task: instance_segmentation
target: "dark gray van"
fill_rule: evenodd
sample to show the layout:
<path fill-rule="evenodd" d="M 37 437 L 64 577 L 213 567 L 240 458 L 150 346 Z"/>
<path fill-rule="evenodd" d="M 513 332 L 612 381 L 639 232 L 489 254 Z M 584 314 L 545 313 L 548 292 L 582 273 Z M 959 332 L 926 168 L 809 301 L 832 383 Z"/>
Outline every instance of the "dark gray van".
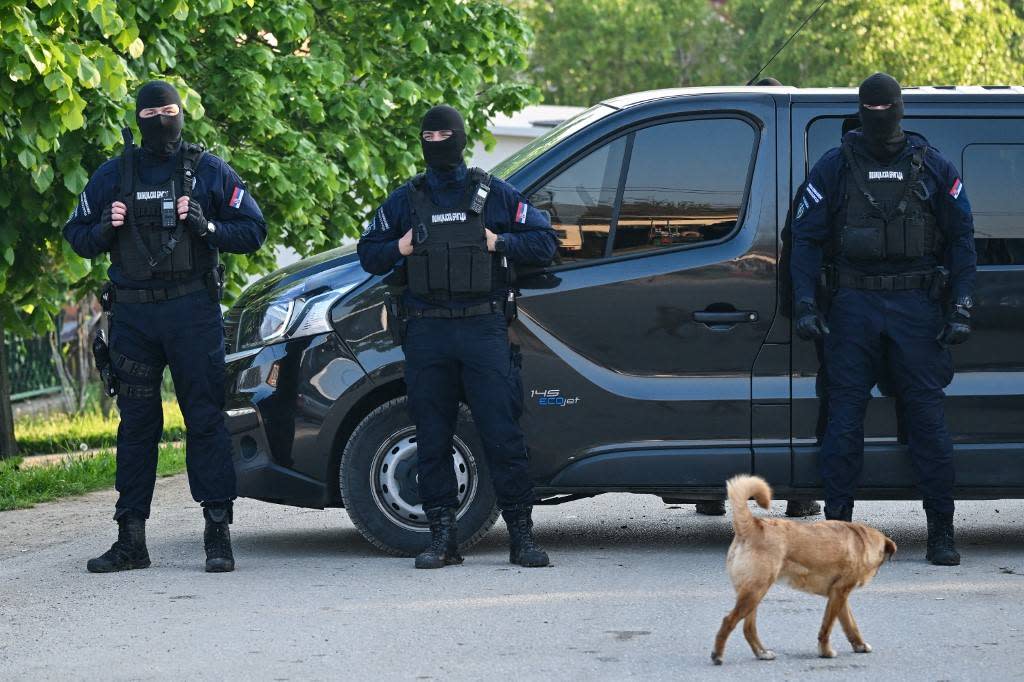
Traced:
<path fill-rule="evenodd" d="M 557 503 L 614 491 L 652 494 L 679 501 L 722 498 L 726 477 L 751 471 L 768 479 L 779 498 L 820 496 L 816 434 L 821 412 L 815 383 L 819 365 L 814 346 L 792 334 L 781 240 L 792 198 L 814 161 L 839 142 L 844 119 L 857 115 L 856 90 L 737 87 L 682 89 L 640 93 L 605 101 L 554 130 L 493 169 L 549 212 L 561 241 L 557 264 L 520 275 L 520 315 L 511 332 L 523 351 L 524 417 L 533 474 L 542 503 Z M 416 487 L 415 431 L 405 411 L 402 353 L 382 326 L 383 284 L 363 271 L 352 248 L 340 248 L 282 269 L 251 286 L 227 313 L 228 373 L 227 410 L 241 495 L 284 504 L 318 508 L 344 506 L 367 540 L 388 553 L 416 554 L 429 538 Z M 947 416 L 955 439 L 958 498 L 1024 497 L 1024 87 L 929 87 L 905 89 L 905 124 L 959 166 L 974 209 L 979 263 L 972 338 L 953 350 L 958 374 L 947 391 Z M 916 499 L 913 470 L 899 440 L 893 402 L 876 391 L 868 410 L 862 499 Z M 471 545 L 497 518 L 481 448 L 467 411 L 460 421 L 453 452 L 460 485 L 460 536 Z"/>

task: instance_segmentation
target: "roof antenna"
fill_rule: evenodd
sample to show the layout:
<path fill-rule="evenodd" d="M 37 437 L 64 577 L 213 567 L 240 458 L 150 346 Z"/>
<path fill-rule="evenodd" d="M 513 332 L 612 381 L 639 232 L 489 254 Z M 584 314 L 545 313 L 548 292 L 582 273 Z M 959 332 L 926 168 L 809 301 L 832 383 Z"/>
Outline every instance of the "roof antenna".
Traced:
<path fill-rule="evenodd" d="M 748 86 L 752 85 L 758 78 L 761 74 L 772 62 L 787 46 L 829 0 L 822 0 L 814 11 L 809 14 L 800 25 L 789 37 L 783 44 L 746 84 Z"/>

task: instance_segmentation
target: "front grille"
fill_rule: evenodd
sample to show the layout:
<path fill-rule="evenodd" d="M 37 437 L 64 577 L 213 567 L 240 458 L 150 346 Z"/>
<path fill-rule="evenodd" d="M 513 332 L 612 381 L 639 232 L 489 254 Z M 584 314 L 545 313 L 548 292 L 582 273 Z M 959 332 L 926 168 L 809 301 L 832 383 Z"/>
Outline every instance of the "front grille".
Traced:
<path fill-rule="evenodd" d="M 237 335 L 240 315 L 242 311 L 231 308 L 225 313 L 223 322 L 225 338 L 225 352 L 230 355 L 233 352 L 237 342 Z"/>

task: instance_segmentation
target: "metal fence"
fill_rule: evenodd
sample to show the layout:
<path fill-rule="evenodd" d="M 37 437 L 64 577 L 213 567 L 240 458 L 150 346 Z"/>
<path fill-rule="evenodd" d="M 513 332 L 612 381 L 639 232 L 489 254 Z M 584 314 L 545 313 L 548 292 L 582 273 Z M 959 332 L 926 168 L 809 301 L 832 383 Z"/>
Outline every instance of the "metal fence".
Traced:
<path fill-rule="evenodd" d="M 12 401 L 54 393 L 58 393 L 61 389 L 48 338 L 44 336 L 26 339 L 9 335 L 5 337 L 4 349 L 10 380 Z"/>

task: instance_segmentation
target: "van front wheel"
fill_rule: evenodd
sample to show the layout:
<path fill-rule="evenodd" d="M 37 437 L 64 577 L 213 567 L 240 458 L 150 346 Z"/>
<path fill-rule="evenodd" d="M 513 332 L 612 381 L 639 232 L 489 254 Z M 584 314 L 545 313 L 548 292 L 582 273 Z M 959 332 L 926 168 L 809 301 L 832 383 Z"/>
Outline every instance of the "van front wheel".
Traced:
<path fill-rule="evenodd" d="M 411 557 L 421 552 L 430 541 L 429 528 L 418 493 L 417 451 L 415 427 L 407 413 L 405 396 L 386 402 L 366 416 L 354 431 L 343 452 L 340 468 L 340 488 L 345 507 L 354 525 L 369 542 L 388 554 Z M 459 486 L 457 516 L 461 550 L 466 550 L 480 540 L 494 524 L 499 514 L 482 447 L 468 410 L 464 406 L 460 409 L 452 451 L 456 477 Z"/>

